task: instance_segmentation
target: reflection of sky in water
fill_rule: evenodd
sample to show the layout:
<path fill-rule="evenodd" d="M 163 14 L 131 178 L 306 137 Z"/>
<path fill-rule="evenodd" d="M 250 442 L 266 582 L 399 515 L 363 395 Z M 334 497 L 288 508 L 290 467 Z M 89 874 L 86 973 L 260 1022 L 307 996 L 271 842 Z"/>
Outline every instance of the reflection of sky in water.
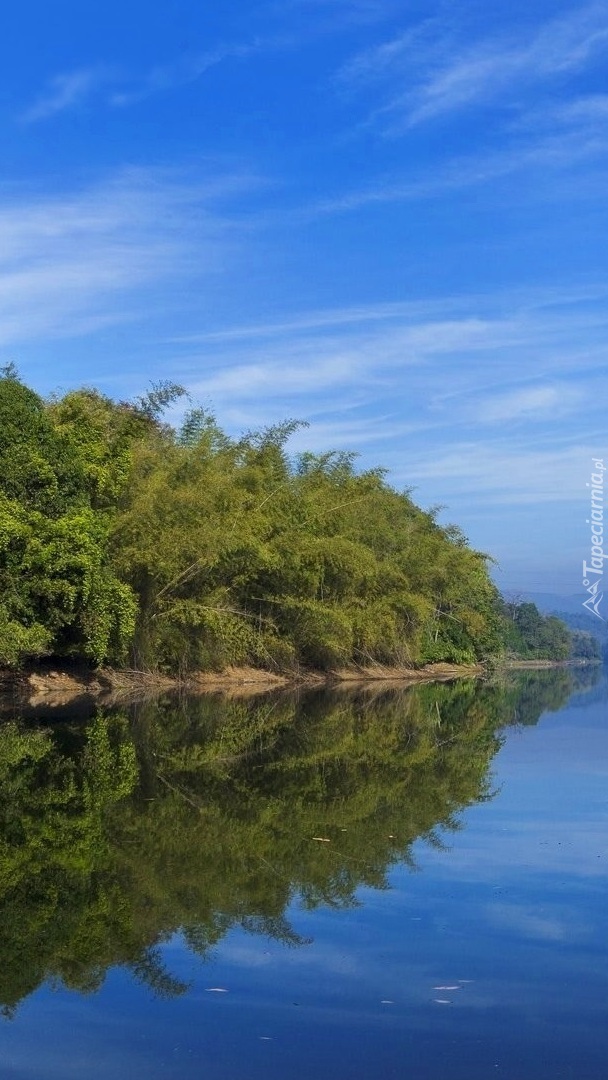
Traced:
<path fill-rule="evenodd" d="M 608 772 L 608 730 L 605 701 L 565 710 L 531 727 L 512 731 L 493 765 L 495 798 L 466 812 L 462 831 L 445 836 L 446 851 L 416 843 L 417 873 L 401 867 L 392 870 L 389 891 L 360 890 L 357 908 L 307 911 L 295 903 L 287 914 L 294 928 L 313 944 L 293 948 L 233 930 L 204 964 L 174 938 L 163 947 L 168 969 L 193 984 L 185 998 L 157 1001 L 120 971 L 111 972 L 100 992 L 88 998 L 46 988 L 25 1002 L 2 1031 L 2 1080 L 145 1077 L 155 1078 L 310 1078 L 316 1080 L 383 1076 L 416 1080 L 484 1080 L 494 1076 L 518 1080 L 601 1080 L 608 1054 L 606 909 Z"/>

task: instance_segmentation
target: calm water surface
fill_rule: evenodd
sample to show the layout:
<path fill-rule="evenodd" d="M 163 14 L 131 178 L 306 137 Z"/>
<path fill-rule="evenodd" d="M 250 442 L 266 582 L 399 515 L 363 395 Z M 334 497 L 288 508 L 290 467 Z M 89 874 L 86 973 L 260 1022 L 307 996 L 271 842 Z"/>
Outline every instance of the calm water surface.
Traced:
<path fill-rule="evenodd" d="M 523 675 L 498 685 L 463 683 L 400 691 L 369 690 L 240 701 L 165 701 L 87 716 L 7 717 L 0 724 L 0 1075 L 4 1080 L 161 1078 L 334 1080 L 385 1077 L 419 1080 L 562 1080 L 604 1080 L 608 1066 L 607 888 L 608 754 L 607 692 L 604 676 L 556 671 Z"/>

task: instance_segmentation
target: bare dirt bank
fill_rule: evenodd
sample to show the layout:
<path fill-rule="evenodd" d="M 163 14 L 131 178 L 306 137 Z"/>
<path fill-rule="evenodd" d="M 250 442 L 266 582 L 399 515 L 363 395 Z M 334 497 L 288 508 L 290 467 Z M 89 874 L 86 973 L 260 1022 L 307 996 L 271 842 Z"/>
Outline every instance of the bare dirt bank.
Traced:
<path fill-rule="evenodd" d="M 220 693 L 232 696 L 243 696 L 296 687 L 349 686 L 366 683 L 380 683 L 403 686 L 422 682 L 445 681 L 466 677 L 477 677 L 485 673 L 482 665 L 461 666 L 446 664 L 432 664 L 421 668 L 391 667 L 380 665 L 347 668 L 329 672 L 302 671 L 282 673 L 247 667 L 229 668 L 222 672 L 204 672 L 191 674 L 186 678 L 174 678 L 145 671 L 103 669 L 96 671 L 58 667 L 42 667 L 17 674 L 8 672 L 0 673 L 0 699 L 22 702 L 32 708 L 39 706 L 59 708 L 86 698 L 106 703 L 179 691 L 190 694 L 205 693 Z"/>

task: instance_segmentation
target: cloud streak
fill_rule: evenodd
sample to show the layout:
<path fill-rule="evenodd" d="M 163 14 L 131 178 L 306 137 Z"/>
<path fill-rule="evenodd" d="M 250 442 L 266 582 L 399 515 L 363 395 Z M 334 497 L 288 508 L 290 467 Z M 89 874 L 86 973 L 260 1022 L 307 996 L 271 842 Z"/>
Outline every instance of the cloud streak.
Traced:
<path fill-rule="evenodd" d="M 51 79 L 47 89 L 28 109 L 23 112 L 20 118 L 23 123 L 29 124 L 48 119 L 58 114 L 76 109 L 84 105 L 96 91 L 111 79 L 109 71 L 101 67 L 91 67 L 58 74 Z"/>
<path fill-rule="evenodd" d="M 603 402 L 608 391 L 605 288 L 569 291 L 565 289 L 440 299 L 423 304 L 397 304 L 299 314 L 298 318 L 213 331 L 173 341 L 173 366 L 194 397 L 206 402 L 233 432 L 296 415 L 310 422 L 305 434 L 292 440 L 292 450 L 354 449 L 360 452 L 362 467 L 383 463 L 398 486 L 416 485 L 422 503 L 442 501 L 474 513 L 474 506 L 509 506 L 531 511 L 538 505 L 572 505 L 579 496 L 583 466 L 604 438 Z M 569 421 L 562 430 L 555 429 L 558 418 Z"/>
<path fill-rule="evenodd" d="M 531 33 L 511 34 L 479 40 L 471 44 L 449 42 L 446 28 L 436 21 L 427 21 L 411 28 L 387 42 L 353 58 L 340 72 L 339 81 L 350 86 L 381 80 L 393 87 L 389 99 L 372 113 L 371 122 L 394 134 L 401 128 L 407 129 L 467 108 L 510 102 L 518 107 L 523 93 L 544 84 L 550 85 L 580 71 L 601 57 L 608 49 L 608 13 L 604 4 L 593 4 L 548 21 Z"/>
<path fill-rule="evenodd" d="M 477 400 L 475 404 L 475 414 L 482 423 L 493 424 L 508 421 L 512 423 L 546 419 L 554 420 L 565 416 L 574 411 L 581 402 L 583 396 L 582 389 L 552 382 L 527 387 Z"/>
<path fill-rule="evenodd" d="M 256 40 L 251 42 L 219 46 L 215 49 L 184 57 L 172 63 L 155 67 L 140 80 L 132 85 L 127 84 L 114 90 L 109 94 L 107 102 L 110 106 L 122 108 L 138 103 L 154 95 L 196 82 L 212 69 L 229 60 L 243 59 L 273 47 L 271 42 Z"/>
<path fill-rule="evenodd" d="M 217 178 L 206 184 L 204 179 L 150 170 L 126 170 L 96 186 L 58 196 L 42 195 L 0 200 L 0 345 L 6 347 L 21 343 L 88 334 L 95 328 L 143 318 L 156 288 L 163 283 L 167 307 L 176 284 L 193 280 L 193 256 L 196 254 L 196 275 L 215 273 L 222 269 L 235 242 L 228 222 L 218 208 Z M 239 185 L 238 178 L 226 176 L 225 192 Z"/>
<path fill-rule="evenodd" d="M 230 60 L 237 60 L 282 47 L 285 43 L 283 39 L 259 37 L 247 42 L 238 42 L 218 45 L 213 49 L 182 56 L 170 63 L 155 66 L 138 78 L 121 73 L 118 69 L 100 65 L 57 74 L 51 78 L 45 91 L 19 118 L 23 123 L 30 124 L 50 119 L 59 114 L 76 110 L 95 99 L 104 107 L 123 108 L 134 105 L 158 94 L 196 82 L 212 69 Z"/>
<path fill-rule="evenodd" d="M 608 154 L 608 132 L 597 107 L 589 110 L 587 122 L 565 124 L 568 113 L 564 113 L 564 125 L 554 131 L 520 133 L 503 148 L 440 159 L 432 170 L 404 175 L 387 175 L 367 184 L 311 203 L 288 213 L 294 220 L 303 222 L 337 214 L 353 213 L 368 207 L 404 203 L 429 202 L 476 189 L 492 189 L 493 197 L 500 197 L 498 184 L 519 175 L 527 175 L 528 181 L 525 198 L 541 203 L 552 197 L 552 184 L 560 175 L 576 180 L 569 195 L 576 199 L 581 168 L 596 164 L 602 167 Z M 508 197 L 513 203 L 513 191 L 509 190 Z M 599 184 L 604 187 L 603 177 Z"/>

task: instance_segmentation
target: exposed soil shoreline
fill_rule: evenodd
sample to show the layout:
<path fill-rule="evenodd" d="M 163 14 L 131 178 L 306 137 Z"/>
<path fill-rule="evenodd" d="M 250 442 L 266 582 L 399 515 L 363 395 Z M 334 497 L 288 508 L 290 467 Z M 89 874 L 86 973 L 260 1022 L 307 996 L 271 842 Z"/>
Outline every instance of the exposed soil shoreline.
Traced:
<path fill-rule="evenodd" d="M 170 677 L 144 671 L 104 669 L 94 671 L 61 666 L 41 667 L 18 673 L 0 672 L 0 698 L 8 702 L 22 702 L 30 707 L 67 705 L 81 698 L 92 698 L 100 701 L 132 699 L 179 691 L 187 694 L 218 693 L 243 696 L 290 688 L 351 686 L 362 683 L 388 683 L 401 686 L 420 683 L 478 677 L 486 671 L 482 665 L 455 665 L 440 663 L 418 668 L 382 666 L 351 667 L 329 672 L 305 671 L 281 673 L 248 667 L 230 668 L 222 672 L 204 672 L 192 674 L 185 678 Z"/>
<path fill-rule="evenodd" d="M 447 663 L 435 663 L 418 668 L 375 665 L 350 667 L 327 672 L 301 670 L 296 672 L 277 672 L 249 667 L 233 667 L 221 672 L 194 673 L 182 678 L 141 671 L 109 669 L 92 670 L 70 666 L 56 666 L 40 665 L 22 672 L 0 671 L 0 707 L 21 704 L 30 707 L 58 708 L 86 699 L 108 704 L 178 692 L 189 694 L 223 694 L 231 696 L 248 696 L 280 690 L 317 687 L 346 688 L 364 684 L 370 684 L 405 687 L 421 683 L 450 681 L 463 678 L 479 678 L 491 672 L 525 670 L 546 670 L 563 667 L 580 666 L 565 662 L 534 660 L 509 660 L 494 664 L 455 665 Z"/>

